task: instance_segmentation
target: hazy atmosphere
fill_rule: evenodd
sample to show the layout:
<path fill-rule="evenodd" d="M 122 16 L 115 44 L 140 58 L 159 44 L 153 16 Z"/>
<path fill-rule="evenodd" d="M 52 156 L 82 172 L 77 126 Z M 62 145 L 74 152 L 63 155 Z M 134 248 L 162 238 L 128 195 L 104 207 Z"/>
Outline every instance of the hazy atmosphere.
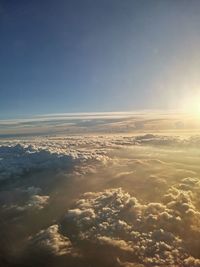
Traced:
<path fill-rule="evenodd" d="M 199 72 L 200 64 L 199 50 L 200 44 L 200 2 L 193 0 L 122 0 L 52 0 L 46 1 L 0 0 L 0 206 L 0 267 L 196 267 L 200 266 L 200 80 Z"/>

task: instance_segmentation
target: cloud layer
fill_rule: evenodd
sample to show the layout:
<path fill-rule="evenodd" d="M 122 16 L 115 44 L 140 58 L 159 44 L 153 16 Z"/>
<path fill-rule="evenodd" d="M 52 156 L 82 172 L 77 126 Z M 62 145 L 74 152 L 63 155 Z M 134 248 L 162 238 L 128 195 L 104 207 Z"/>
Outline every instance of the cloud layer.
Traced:
<path fill-rule="evenodd" d="M 145 134 L 133 136 L 123 135 L 71 136 L 65 137 L 61 136 L 41 137 L 23 139 L 1 140 L 0 145 L 0 177 L 2 186 L 0 194 L 1 216 L 6 223 L 0 223 L 1 229 L 6 238 L 2 239 L 1 247 L 8 247 L 2 254 L 8 259 L 31 266 L 43 265 L 64 267 L 67 261 L 70 267 L 83 266 L 112 267 L 127 266 L 158 266 L 185 267 L 200 266 L 200 204 L 199 200 L 200 188 L 199 146 L 200 142 L 199 136 L 185 137 L 166 135 Z M 20 235 L 14 238 L 9 234 L 10 228 Z M 4 240 L 12 240 L 13 248 L 4 244 Z M 15 249 L 18 243 L 22 243 L 20 252 L 16 253 Z"/>

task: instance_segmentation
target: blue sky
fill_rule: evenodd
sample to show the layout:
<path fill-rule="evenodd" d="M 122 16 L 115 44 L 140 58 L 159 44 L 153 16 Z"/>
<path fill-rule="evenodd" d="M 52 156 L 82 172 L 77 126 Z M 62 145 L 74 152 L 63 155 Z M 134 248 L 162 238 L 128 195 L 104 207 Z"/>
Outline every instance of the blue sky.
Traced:
<path fill-rule="evenodd" d="M 69 112 L 125 111 L 143 109 L 167 109 L 181 107 L 186 100 L 199 94 L 200 77 L 199 73 L 200 65 L 200 1 L 159 0 L 155 1 L 131 0 L 50 0 L 46 1 L 0 0 L 0 117 L 5 118 L 41 114 Z"/>

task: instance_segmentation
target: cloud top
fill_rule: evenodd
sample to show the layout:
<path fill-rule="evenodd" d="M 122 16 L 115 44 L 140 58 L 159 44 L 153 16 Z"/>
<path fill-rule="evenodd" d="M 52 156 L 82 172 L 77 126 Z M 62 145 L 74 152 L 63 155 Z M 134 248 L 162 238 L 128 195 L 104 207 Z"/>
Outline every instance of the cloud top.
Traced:
<path fill-rule="evenodd" d="M 70 239 L 70 245 L 79 250 L 83 257 L 92 257 L 84 248 L 91 247 L 96 248 L 95 252 L 97 259 L 102 251 L 109 251 L 112 255 L 112 260 L 108 258 L 109 253 L 104 255 L 104 264 L 112 261 L 113 266 L 188 266 L 200 266 L 200 260 L 191 255 L 188 244 L 191 245 L 190 235 L 194 235 L 194 231 L 193 227 L 196 223 L 200 224 L 200 214 L 196 208 L 188 191 L 179 190 L 178 187 L 171 188 L 164 197 L 163 202 L 142 204 L 134 197 L 120 188 L 110 189 L 100 192 L 87 192 L 76 202 L 73 209 L 69 209 L 61 222 L 59 233 Z M 44 244 L 48 244 L 51 248 L 51 252 L 58 254 L 64 251 L 59 250 L 60 242 L 62 247 L 63 239 L 57 238 L 58 226 L 52 226 L 46 230 L 47 232 Z M 200 235 L 198 230 L 195 231 L 197 243 Z M 46 232 L 44 230 L 35 237 L 40 240 L 40 236 Z M 189 183 L 184 178 L 182 183 Z M 52 240 L 57 240 L 56 246 Z M 48 237 L 50 232 L 53 236 Z"/>

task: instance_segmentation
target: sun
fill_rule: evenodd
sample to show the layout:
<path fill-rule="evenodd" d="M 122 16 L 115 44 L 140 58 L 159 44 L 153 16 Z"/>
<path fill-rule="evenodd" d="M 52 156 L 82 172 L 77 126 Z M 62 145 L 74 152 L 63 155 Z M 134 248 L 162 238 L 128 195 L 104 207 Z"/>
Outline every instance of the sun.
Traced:
<path fill-rule="evenodd" d="M 186 98 L 182 101 L 182 106 L 181 104 L 183 112 L 191 114 L 194 116 L 196 116 L 200 117 L 200 95 L 195 95 L 194 97 L 194 95 Z"/>
<path fill-rule="evenodd" d="M 197 116 L 200 116 L 200 98 L 196 98 L 198 99 L 193 99 L 193 100 L 190 106 L 190 112 Z"/>
<path fill-rule="evenodd" d="M 196 108 L 196 112 L 200 117 L 200 100 L 198 104 L 197 103 L 195 110 Z"/>

